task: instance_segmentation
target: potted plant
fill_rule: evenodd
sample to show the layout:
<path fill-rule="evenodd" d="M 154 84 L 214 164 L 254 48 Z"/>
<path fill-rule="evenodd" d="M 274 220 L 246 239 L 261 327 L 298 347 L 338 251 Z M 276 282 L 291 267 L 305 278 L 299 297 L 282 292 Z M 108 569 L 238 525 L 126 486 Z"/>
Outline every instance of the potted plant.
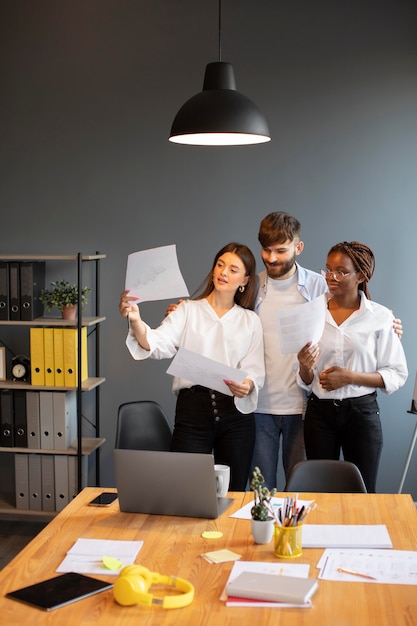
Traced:
<path fill-rule="evenodd" d="M 277 491 L 275 488 L 270 491 L 265 485 L 265 480 L 259 468 L 255 466 L 250 486 L 254 493 L 254 504 L 251 509 L 252 525 L 252 534 L 256 543 L 269 543 L 272 539 L 274 529 L 275 517 L 272 507 L 271 500 Z"/>
<path fill-rule="evenodd" d="M 53 288 L 50 290 L 42 289 L 39 298 L 40 302 L 44 305 L 46 310 L 49 311 L 55 307 L 59 309 L 64 319 L 75 319 L 76 311 L 78 303 L 78 286 L 65 280 L 61 280 L 59 281 L 53 281 L 50 283 Z M 81 305 L 83 309 L 87 301 L 87 294 L 92 290 L 91 287 L 83 286 L 81 292 Z"/>

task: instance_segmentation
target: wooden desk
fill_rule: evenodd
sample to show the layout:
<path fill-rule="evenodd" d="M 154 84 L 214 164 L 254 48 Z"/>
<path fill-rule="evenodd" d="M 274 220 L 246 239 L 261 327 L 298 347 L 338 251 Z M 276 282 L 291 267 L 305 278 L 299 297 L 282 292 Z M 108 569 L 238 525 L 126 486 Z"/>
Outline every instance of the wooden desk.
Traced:
<path fill-rule="evenodd" d="M 38 625 L 72 625 L 147 626 L 238 626 L 255 623 L 260 626 L 411 626 L 417 625 L 417 594 L 414 586 L 375 584 L 352 582 L 320 581 L 311 609 L 271 609 L 226 607 L 219 597 L 232 567 L 232 563 L 216 565 L 209 563 L 199 555 L 207 551 L 226 547 L 241 554 L 243 560 L 277 562 L 271 546 L 254 545 L 250 531 L 250 520 L 230 519 L 229 515 L 252 498 L 252 493 L 235 493 L 233 506 L 218 520 L 139 515 L 120 513 L 117 502 L 107 508 L 88 507 L 87 503 L 104 489 L 87 487 L 7 566 L 0 573 L 0 621 L 3 626 L 29 623 L 32 618 Z M 133 540 L 144 540 L 137 562 L 158 573 L 176 575 L 191 581 L 195 586 L 195 600 L 189 607 L 168 610 L 140 605 L 127 608 L 116 604 L 110 590 L 49 613 L 40 611 L 4 597 L 6 592 L 56 575 L 54 571 L 78 537 Z M 395 549 L 417 549 L 417 513 L 410 495 L 401 494 L 299 494 L 304 499 L 315 498 L 318 508 L 311 514 L 310 523 L 353 523 L 386 524 Z M 298 562 L 310 563 L 310 577 L 317 577 L 316 565 L 322 549 L 305 549 Z M 202 539 L 201 533 L 206 529 L 223 531 L 223 538 L 215 540 Z M 114 581 L 114 577 L 103 576 L 104 580 Z"/>

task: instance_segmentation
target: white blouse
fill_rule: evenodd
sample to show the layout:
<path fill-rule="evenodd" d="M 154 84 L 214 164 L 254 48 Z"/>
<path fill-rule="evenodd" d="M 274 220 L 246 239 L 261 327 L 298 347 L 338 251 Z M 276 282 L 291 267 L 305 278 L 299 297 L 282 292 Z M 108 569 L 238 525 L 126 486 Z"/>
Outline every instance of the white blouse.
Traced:
<path fill-rule="evenodd" d="M 250 413 L 256 409 L 259 390 L 263 387 L 265 375 L 262 325 L 257 314 L 236 304 L 220 318 L 206 299 L 185 301 L 166 317 L 158 328 L 152 329 L 147 325 L 147 339 L 150 346 L 149 351 L 142 348 L 138 343 L 132 330 L 128 333 L 126 344 L 133 358 L 139 361 L 148 358 L 160 359 L 174 357 L 178 348 L 182 347 L 206 357 L 235 368 L 244 369 L 247 373 L 247 377 L 253 381 L 254 389 L 247 397 L 234 399 L 236 406 L 241 413 Z M 193 386 L 194 382 L 174 377 L 173 392 L 178 395 L 179 390 Z"/>
<path fill-rule="evenodd" d="M 326 306 L 325 328 L 319 342 L 320 356 L 313 369 L 315 377 L 310 385 L 305 384 L 297 372 L 297 381 L 299 385 L 322 399 L 341 399 L 362 396 L 370 393 L 376 389 L 357 385 L 347 385 L 333 391 L 324 391 L 319 382 L 319 375 L 321 371 L 332 366 L 337 366 L 358 372 L 378 372 L 382 376 L 385 387 L 380 390 L 390 394 L 402 387 L 407 380 L 408 374 L 406 359 L 401 341 L 393 329 L 393 314 L 388 308 L 367 299 L 364 293 L 360 291 L 361 300 L 359 309 L 349 316 L 339 327 Z M 329 299 L 333 296 L 326 294 L 320 297 Z"/>

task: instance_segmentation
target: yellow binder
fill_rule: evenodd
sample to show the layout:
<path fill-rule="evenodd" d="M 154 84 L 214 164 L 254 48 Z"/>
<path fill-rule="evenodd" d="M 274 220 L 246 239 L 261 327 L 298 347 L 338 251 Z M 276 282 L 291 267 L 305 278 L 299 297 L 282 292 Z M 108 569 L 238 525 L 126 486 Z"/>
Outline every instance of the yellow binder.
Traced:
<path fill-rule="evenodd" d="M 30 330 L 30 351 L 31 373 L 31 384 L 43 386 L 45 385 L 44 365 L 44 345 L 43 328 L 31 327 Z"/>
<path fill-rule="evenodd" d="M 63 332 L 63 328 L 58 327 L 53 329 L 54 331 L 54 362 L 55 382 L 55 386 L 65 386 L 64 358 Z"/>
<path fill-rule="evenodd" d="M 45 386 L 55 386 L 54 361 L 54 328 L 43 328 L 44 344 L 44 353 L 45 375 Z"/>
<path fill-rule="evenodd" d="M 63 335 L 64 357 L 64 368 L 65 386 L 70 387 L 76 387 L 78 382 L 78 331 L 74 328 L 63 328 Z M 83 327 L 81 330 L 82 340 L 82 356 L 81 381 L 85 380 L 88 376 L 87 334 L 87 327 Z"/>

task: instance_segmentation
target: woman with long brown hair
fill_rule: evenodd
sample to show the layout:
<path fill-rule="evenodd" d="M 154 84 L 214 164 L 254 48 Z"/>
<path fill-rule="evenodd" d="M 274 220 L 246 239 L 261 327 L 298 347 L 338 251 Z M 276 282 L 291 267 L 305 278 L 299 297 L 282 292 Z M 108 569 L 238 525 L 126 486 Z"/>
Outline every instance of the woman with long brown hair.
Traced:
<path fill-rule="evenodd" d="M 152 329 L 141 319 L 139 309 L 135 301 L 126 291 L 121 294 L 119 309 L 121 314 L 129 319 L 129 331 L 126 343 L 133 357 L 139 360 L 150 357 L 155 359 L 170 358 L 182 347 L 226 365 L 244 370 L 248 376 L 241 382 L 224 380 L 232 395 L 223 394 L 180 378 L 174 378 L 173 390 L 177 397 L 175 421 L 171 450 L 181 452 L 214 453 L 215 462 L 231 466 L 230 490 L 244 491 L 247 483 L 255 436 L 254 411 L 257 404 L 258 392 L 264 381 L 264 354 L 261 322 L 254 311 L 256 288 L 256 264 L 253 254 L 247 246 L 233 242 L 222 248 L 216 255 L 202 292 L 193 299 L 185 301 L 166 317 L 158 328 Z"/>

